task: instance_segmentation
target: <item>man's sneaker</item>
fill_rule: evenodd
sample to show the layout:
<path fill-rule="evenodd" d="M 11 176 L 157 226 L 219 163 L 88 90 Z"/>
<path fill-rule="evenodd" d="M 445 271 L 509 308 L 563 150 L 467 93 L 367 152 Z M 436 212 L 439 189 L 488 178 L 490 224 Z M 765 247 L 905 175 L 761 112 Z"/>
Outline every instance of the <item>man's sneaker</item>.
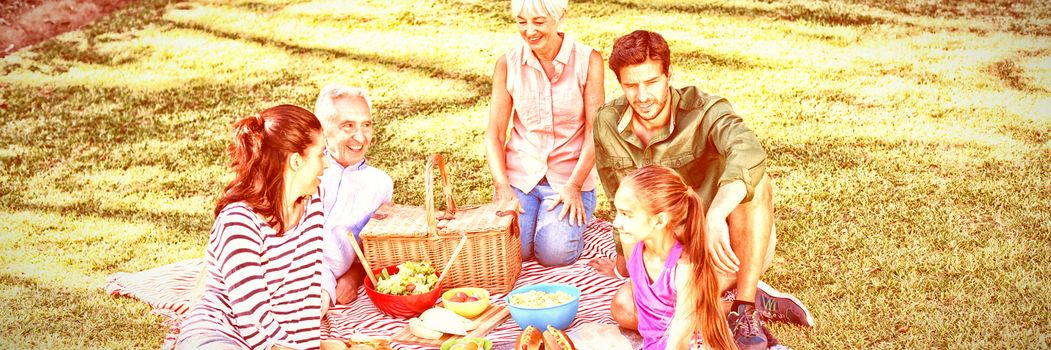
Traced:
<path fill-rule="evenodd" d="M 813 327 L 814 323 L 813 317 L 802 302 L 792 295 L 787 293 L 783 293 L 763 282 L 759 280 L 755 300 L 757 309 L 762 316 L 768 320 L 784 322 L 799 325 L 806 327 Z"/>
<path fill-rule="evenodd" d="M 763 330 L 764 326 L 761 320 L 758 312 L 753 305 L 739 305 L 736 310 L 731 311 L 727 317 L 731 332 L 735 342 L 740 350 L 766 350 L 768 346 L 766 334 Z"/>

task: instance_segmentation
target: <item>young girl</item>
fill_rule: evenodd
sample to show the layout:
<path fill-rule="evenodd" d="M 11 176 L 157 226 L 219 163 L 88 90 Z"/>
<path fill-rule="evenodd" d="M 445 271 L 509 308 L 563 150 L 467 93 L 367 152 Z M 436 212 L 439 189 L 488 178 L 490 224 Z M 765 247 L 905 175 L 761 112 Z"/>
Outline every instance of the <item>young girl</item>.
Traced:
<path fill-rule="evenodd" d="M 638 330 L 644 340 L 643 349 L 684 349 L 697 345 L 694 341 L 698 332 L 704 345 L 713 349 L 737 349 L 728 329 L 725 314 L 721 311 L 717 279 L 711 257 L 707 253 L 705 245 L 704 210 L 699 198 L 677 173 L 666 167 L 651 165 L 634 171 L 625 178 L 615 196 L 616 216 L 613 225 L 618 231 L 629 255 L 627 266 L 632 279 L 618 292 L 616 297 L 633 297 Z M 623 296 L 629 287 L 631 296 Z"/>

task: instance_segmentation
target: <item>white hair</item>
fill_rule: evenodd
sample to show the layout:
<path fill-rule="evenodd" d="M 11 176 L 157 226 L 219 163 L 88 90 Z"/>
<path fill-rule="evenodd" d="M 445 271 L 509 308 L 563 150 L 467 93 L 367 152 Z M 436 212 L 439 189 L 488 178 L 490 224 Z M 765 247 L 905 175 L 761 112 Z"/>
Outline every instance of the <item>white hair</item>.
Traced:
<path fill-rule="evenodd" d="M 371 102 L 368 96 L 367 91 L 361 88 L 351 87 L 340 84 L 329 84 L 322 88 L 316 101 L 314 113 L 316 117 L 323 122 L 331 118 L 336 112 L 334 101 L 343 98 L 360 98 L 364 100 L 370 112 L 372 108 Z"/>
<path fill-rule="evenodd" d="M 568 8 L 568 0 L 511 0 L 511 8 L 512 16 L 517 17 L 525 15 L 546 15 L 558 21 L 561 21 Z"/>

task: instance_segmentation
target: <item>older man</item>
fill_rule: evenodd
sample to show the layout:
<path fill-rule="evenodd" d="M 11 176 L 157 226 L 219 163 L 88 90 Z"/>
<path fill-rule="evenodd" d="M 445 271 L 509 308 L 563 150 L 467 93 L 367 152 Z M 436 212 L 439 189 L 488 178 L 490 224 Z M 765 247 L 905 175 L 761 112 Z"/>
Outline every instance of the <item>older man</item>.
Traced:
<path fill-rule="evenodd" d="M 326 140 L 328 168 L 324 171 L 321 184 L 325 216 L 325 233 L 324 264 L 322 285 L 324 292 L 323 311 L 334 303 L 346 304 L 356 299 L 358 286 L 363 282 L 364 271 L 357 259 L 350 240 L 351 234 L 360 241 L 358 235 L 374 212 L 382 205 L 391 201 L 393 186 L 391 178 L 382 170 L 366 165 L 365 155 L 372 140 L 373 124 L 371 105 L 366 92 L 362 89 L 333 84 L 322 88 L 316 103 L 315 114 L 321 122 Z"/>

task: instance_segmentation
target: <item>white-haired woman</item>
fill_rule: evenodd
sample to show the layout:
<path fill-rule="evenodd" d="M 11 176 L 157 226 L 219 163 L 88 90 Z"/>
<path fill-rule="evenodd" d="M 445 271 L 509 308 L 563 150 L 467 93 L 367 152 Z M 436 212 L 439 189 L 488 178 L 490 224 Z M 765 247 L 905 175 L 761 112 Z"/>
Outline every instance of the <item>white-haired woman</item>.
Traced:
<path fill-rule="evenodd" d="M 487 154 L 494 185 L 494 201 L 519 201 L 523 260 L 533 257 L 544 266 L 557 266 L 571 264 L 579 258 L 583 247 L 582 233 L 595 208 L 595 152 L 591 126 L 597 110 L 604 101 L 602 56 L 596 51 L 557 29 L 567 14 L 567 0 L 511 0 L 511 12 L 524 43 L 499 57 L 494 68 L 490 117 L 486 138 Z M 509 140 L 507 131 L 509 120 L 513 122 Z"/>

